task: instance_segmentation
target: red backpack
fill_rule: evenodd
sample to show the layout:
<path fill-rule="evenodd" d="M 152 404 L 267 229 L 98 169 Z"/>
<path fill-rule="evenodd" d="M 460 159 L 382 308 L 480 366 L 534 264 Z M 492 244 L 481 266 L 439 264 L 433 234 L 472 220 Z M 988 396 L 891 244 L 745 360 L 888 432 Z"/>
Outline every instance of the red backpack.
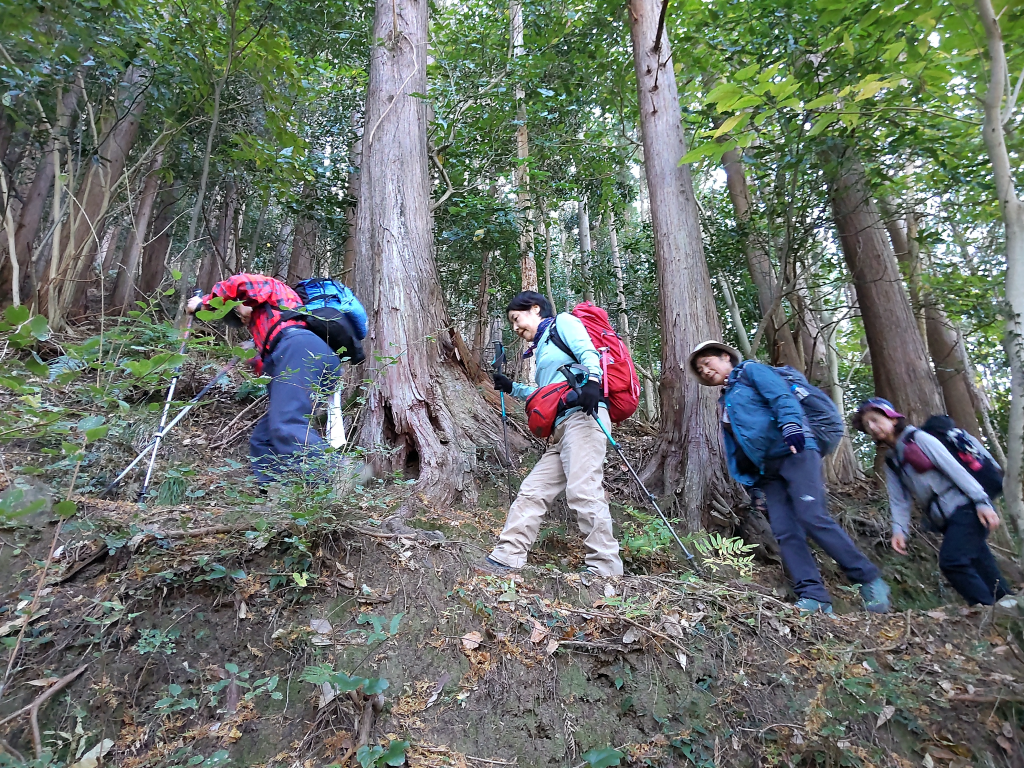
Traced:
<path fill-rule="evenodd" d="M 634 414 L 638 408 L 640 393 L 640 383 L 628 348 L 612 327 L 607 312 L 590 301 L 585 301 L 576 305 L 570 313 L 582 322 L 600 356 L 604 394 L 611 420 L 616 423 L 624 421 Z M 575 360 L 575 355 L 558 334 L 556 325 L 552 325 L 549 338 L 559 349 Z"/>

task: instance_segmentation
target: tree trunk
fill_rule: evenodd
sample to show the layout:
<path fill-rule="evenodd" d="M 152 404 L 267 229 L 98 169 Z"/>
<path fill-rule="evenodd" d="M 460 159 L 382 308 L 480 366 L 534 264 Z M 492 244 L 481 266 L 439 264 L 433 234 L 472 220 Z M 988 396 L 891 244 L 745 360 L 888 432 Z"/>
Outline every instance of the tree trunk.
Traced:
<path fill-rule="evenodd" d="M 791 329 L 787 323 L 785 310 L 780 303 L 776 306 L 776 276 L 769 255 L 763 245 L 752 231 L 750 191 L 742 163 L 741 149 L 731 149 L 723 155 L 722 161 L 726 176 L 727 186 L 750 275 L 758 294 L 758 304 L 762 319 L 771 313 L 771 317 L 765 326 L 765 335 L 770 353 L 770 359 L 774 365 L 790 365 L 799 369 L 801 364 Z"/>
<path fill-rule="evenodd" d="M 477 355 L 481 354 L 488 342 L 488 337 L 491 321 L 489 308 L 490 266 L 492 255 L 491 251 L 485 251 L 481 261 L 481 274 L 477 305 L 477 318 L 474 341 L 473 350 Z"/>
<path fill-rule="evenodd" d="M 122 310 L 134 302 L 136 290 L 135 280 L 154 207 L 160 182 L 159 174 L 163 163 L 164 153 L 162 148 L 156 152 L 143 186 L 135 216 L 133 229 L 129 232 L 110 305 L 111 311 Z"/>
<path fill-rule="evenodd" d="M 289 263 L 289 258 L 291 243 L 291 238 L 294 226 L 294 220 L 289 217 L 285 217 L 282 221 L 278 234 L 274 258 L 274 263 L 270 275 L 282 281 L 286 280 Z"/>
<path fill-rule="evenodd" d="M 1008 71 L 1001 30 L 990 0 L 976 0 L 976 7 L 985 30 L 990 62 L 990 77 L 984 101 L 985 114 L 983 136 L 992 165 L 998 199 L 1004 222 L 1007 263 L 1005 282 L 1005 294 L 1007 305 L 1007 331 L 1004 342 L 1011 369 L 1011 400 L 1007 441 L 1007 469 L 1004 481 L 1007 514 L 1015 521 L 1019 532 L 1024 538 L 1024 497 L 1022 493 L 1022 472 L 1024 468 L 1024 203 L 1017 190 L 1013 173 L 1014 165 L 1007 148 L 1004 124 L 1004 89 L 1008 76 Z M 1012 116 L 1012 106 L 1007 104 L 1006 121 Z"/>
<path fill-rule="evenodd" d="M 69 213 L 67 227 L 60 241 L 60 264 L 52 265 L 46 279 L 40 286 L 40 311 L 47 311 L 52 329 L 61 328 L 68 310 L 82 303 L 89 283 L 88 276 L 99 245 L 99 233 L 109 204 L 112 187 L 121 177 L 128 155 L 137 137 L 140 119 L 144 106 L 144 70 L 129 65 L 120 83 L 114 112 L 105 116 L 102 135 L 91 162 L 77 191 Z"/>
<path fill-rule="evenodd" d="M 872 199 L 863 167 L 850 150 L 837 146 L 827 153 L 827 169 L 834 220 L 848 268 L 852 275 L 871 357 L 875 394 L 889 400 L 914 423 L 921 424 L 930 414 L 941 412 L 942 404 L 938 384 L 930 367 L 924 342 L 920 335 L 884 225 Z"/>
<path fill-rule="evenodd" d="M 22 196 L 23 200 L 15 226 L 15 247 L 18 258 L 18 266 L 21 277 L 20 290 L 23 299 L 27 299 L 34 291 L 36 280 L 33 263 L 33 246 L 40 229 L 47 198 L 52 194 L 54 185 L 54 155 L 60 150 L 60 138 L 67 129 L 82 92 L 76 85 L 67 91 L 59 94 L 57 123 L 43 148 L 29 190 Z M 5 254 L 0 260 L 0 304 L 10 301 L 11 274 L 12 264 Z M 6 251 L 6 242 L 0 246 L 0 251 Z M 47 122 L 44 127 L 50 128 Z"/>
<path fill-rule="evenodd" d="M 638 98 L 658 274 L 662 340 L 661 397 L 661 437 L 657 448 L 643 475 L 671 499 L 687 530 L 700 528 L 704 512 L 714 501 L 728 507 L 729 488 L 716 410 L 717 391 L 699 385 L 685 370 L 688 354 L 699 341 L 722 338 L 705 257 L 689 166 L 679 164 L 686 151 L 680 116 L 680 106 L 666 28 L 657 38 L 660 2 L 656 0 L 630 0 L 628 12 L 638 89 Z"/>
<path fill-rule="evenodd" d="M 360 169 L 362 150 L 362 140 L 360 135 L 353 144 L 350 153 L 350 170 L 348 178 L 348 196 L 352 202 L 345 208 L 345 214 L 347 229 L 344 254 L 342 280 L 347 284 L 351 284 L 354 280 L 356 244 L 355 236 L 356 224 L 356 215 L 360 189 Z"/>
<path fill-rule="evenodd" d="M 732 325 L 737 337 L 740 352 L 748 359 L 753 358 L 750 342 L 743 323 L 739 306 L 731 285 L 726 278 L 724 274 L 720 272 L 717 277 L 717 281 L 722 289 L 724 298 L 728 309 Z"/>
<path fill-rule="evenodd" d="M 541 200 L 539 206 L 545 238 L 545 256 L 544 260 L 545 272 L 545 281 L 546 295 L 553 309 L 556 307 L 552 287 L 551 277 L 552 263 L 552 242 L 550 220 L 543 200 Z"/>
<path fill-rule="evenodd" d="M 300 216 L 297 221 L 287 273 L 287 281 L 289 285 L 294 285 L 298 282 L 312 277 L 315 249 L 319 228 L 318 223 L 313 219 Z"/>
<path fill-rule="evenodd" d="M 617 297 L 619 333 L 626 343 L 628 347 L 632 347 L 624 285 L 624 277 L 613 211 L 610 207 L 608 212 L 609 220 L 609 232 L 611 256 L 615 275 Z"/>
<path fill-rule="evenodd" d="M 403 470 L 418 474 L 417 495 L 423 502 L 443 506 L 459 499 L 471 503 L 476 497 L 473 475 L 477 446 L 503 446 L 500 421 L 478 392 L 455 353 L 456 338 L 444 307 L 435 263 L 431 220 L 425 106 L 419 94 L 427 93 L 426 64 L 429 0 L 377 0 L 372 39 L 380 42 L 372 48 L 366 99 L 364 140 L 356 228 L 356 292 L 370 312 L 365 378 L 370 382 L 359 439 L 378 475 Z"/>
<path fill-rule="evenodd" d="M 257 260 L 257 255 L 262 249 L 260 245 L 264 228 L 267 213 L 270 207 L 271 195 L 271 191 L 268 189 L 262 202 L 249 249 L 249 260 L 251 264 L 255 265 Z"/>
<path fill-rule="evenodd" d="M 580 268 L 583 287 L 583 298 L 587 301 L 594 301 L 594 294 L 590 271 L 592 247 L 591 242 L 591 235 L 588 206 L 585 198 L 578 201 L 578 226 L 580 249 Z"/>
<path fill-rule="evenodd" d="M 174 213 L 178 198 L 172 182 L 164 183 L 156 207 L 157 214 L 152 227 L 152 238 L 144 244 L 141 271 L 137 293 L 144 297 L 148 297 L 158 290 L 163 279 L 166 264 L 171 246 L 171 231 L 174 221 Z"/>
<path fill-rule="evenodd" d="M 537 268 L 534 252 L 534 238 L 533 213 L 529 184 L 529 147 L 525 98 L 525 91 L 518 81 L 514 89 L 517 106 L 516 129 L 517 164 L 514 174 L 514 184 L 516 189 L 518 221 L 520 232 L 521 284 L 522 290 L 538 291 L 539 286 Z M 509 6 L 510 24 L 510 54 L 513 59 L 520 57 L 525 53 L 523 36 L 524 32 L 523 13 L 521 0 L 510 0 Z"/>
<path fill-rule="evenodd" d="M 912 306 L 919 331 L 927 346 L 929 342 L 929 333 L 927 329 L 926 304 L 922 283 L 922 268 L 919 256 L 919 248 L 916 237 L 917 231 L 916 217 L 913 211 L 907 211 L 905 218 L 906 230 L 903 226 L 891 202 L 879 197 L 878 204 L 898 262 L 904 266 Z"/>

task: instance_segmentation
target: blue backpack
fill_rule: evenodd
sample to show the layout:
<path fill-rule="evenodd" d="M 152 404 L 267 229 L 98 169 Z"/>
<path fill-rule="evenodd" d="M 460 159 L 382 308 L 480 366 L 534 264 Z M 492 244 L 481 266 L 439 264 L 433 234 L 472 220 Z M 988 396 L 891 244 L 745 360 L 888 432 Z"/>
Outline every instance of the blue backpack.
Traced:
<path fill-rule="evenodd" d="M 789 386 L 791 391 L 800 404 L 804 413 L 806 423 L 810 428 L 822 457 L 829 455 L 837 448 L 845 433 L 845 425 L 837 407 L 831 398 L 820 389 L 810 384 L 803 374 L 791 366 L 780 366 L 772 368 Z"/>
<path fill-rule="evenodd" d="M 301 281 L 294 288 L 304 306 L 282 312 L 282 319 L 300 318 L 305 321 L 308 329 L 322 338 L 331 348 L 353 364 L 361 363 L 366 358 L 361 343 L 368 331 L 368 318 L 365 308 L 350 289 L 338 281 L 314 278 Z"/>

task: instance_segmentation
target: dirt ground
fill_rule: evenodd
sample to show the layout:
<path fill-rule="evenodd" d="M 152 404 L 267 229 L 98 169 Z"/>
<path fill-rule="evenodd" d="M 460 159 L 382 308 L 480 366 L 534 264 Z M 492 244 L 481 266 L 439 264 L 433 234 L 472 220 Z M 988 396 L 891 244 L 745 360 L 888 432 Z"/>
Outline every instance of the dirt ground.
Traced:
<path fill-rule="evenodd" d="M 821 560 L 839 613 L 802 618 L 794 612 L 779 565 L 758 561 L 749 572 L 725 565 L 697 579 L 662 544 L 647 540 L 620 468 L 610 461 L 608 478 L 630 575 L 612 582 L 579 576 L 583 545 L 564 502 L 555 509 L 528 567 L 516 580 L 477 575 L 472 568 L 493 542 L 508 505 L 503 471 L 484 469 L 480 503 L 470 509 L 421 510 L 411 534 L 393 534 L 380 523 L 410 492 L 401 478 L 377 482 L 342 499 L 322 499 L 302 488 L 261 498 L 247 487 L 243 439 L 214 448 L 223 438 L 197 420 L 170 447 L 160 493 L 177 503 L 146 506 L 82 496 L 77 514 L 63 522 L 45 508 L 0 530 L 0 640 L 17 661 L 6 673 L 0 706 L 1 765 L 122 766 L 126 767 L 396 765 L 429 766 L 918 766 L 1024 766 L 1024 657 L 1021 616 L 967 609 L 938 578 L 933 539 L 919 536 L 912 559 L 897 560 L 887 549 L 877 500 L 868 489 L 833 499 L 833 509 L 893 581 L 896 610 L 887 616 L 868 615 L 827 557 Z M 642 455 L 647 438 L 635 434 L 628 449 Z"/>

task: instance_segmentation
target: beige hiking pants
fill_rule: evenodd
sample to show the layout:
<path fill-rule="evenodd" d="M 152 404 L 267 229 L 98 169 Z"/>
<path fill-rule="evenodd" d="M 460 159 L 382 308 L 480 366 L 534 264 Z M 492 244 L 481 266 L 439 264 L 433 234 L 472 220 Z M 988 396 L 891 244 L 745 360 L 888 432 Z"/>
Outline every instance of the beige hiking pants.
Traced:
<path fill-rule="evenodd" d="M 511 507 L 497 546 L 491 554 L 491 558 L 512 568 L 520 568 L 526 563 L 528 552 L 538 536 L 542 519 L 560 493 L 564 490 L 569 507 L 575 511 L 587 551 L 585 562 L 603 576 L 620 576 L 623 572 L 618 543 L 614 537 L 607 499 L 603 486 L 603 467 L 606 451 L 606 437 L 593 417 L 577 411 L 564 420 L 554 431 L 548 448 L 524 481 L 517 497 Z M 600 407 L 598 411 L 604 425 L 610 429 L 610 420 L 606 409 Z"/>

